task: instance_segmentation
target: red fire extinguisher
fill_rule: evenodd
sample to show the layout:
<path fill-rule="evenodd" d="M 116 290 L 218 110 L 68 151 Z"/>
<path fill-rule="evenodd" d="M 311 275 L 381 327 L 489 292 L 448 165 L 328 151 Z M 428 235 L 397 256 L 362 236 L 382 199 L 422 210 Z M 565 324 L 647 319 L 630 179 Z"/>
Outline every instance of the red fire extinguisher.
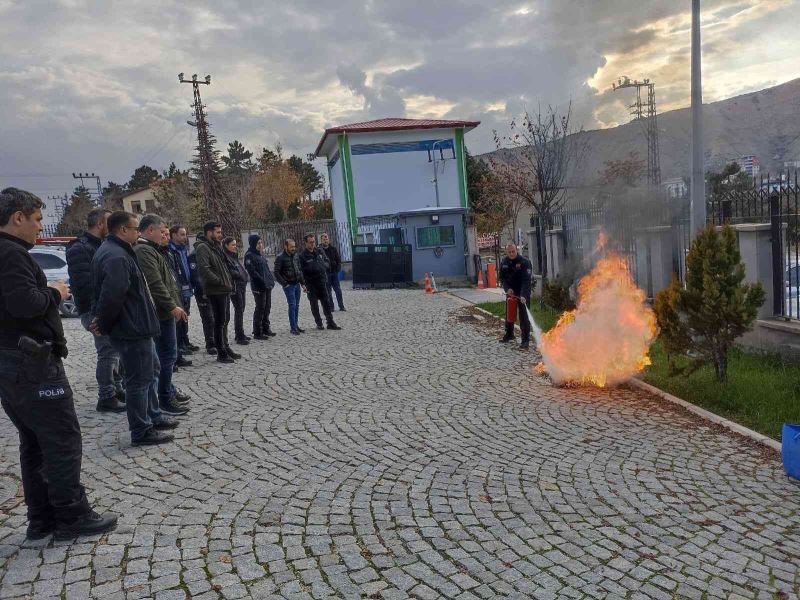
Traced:
<path fill-rule="evenodd" d="M 519 299 L 515 295 L 511 294 L 507 296 L 506 309 L 506 322 L 511 323 L 515 323 L 517 319 L 517 315 L 518 303 Z"/>

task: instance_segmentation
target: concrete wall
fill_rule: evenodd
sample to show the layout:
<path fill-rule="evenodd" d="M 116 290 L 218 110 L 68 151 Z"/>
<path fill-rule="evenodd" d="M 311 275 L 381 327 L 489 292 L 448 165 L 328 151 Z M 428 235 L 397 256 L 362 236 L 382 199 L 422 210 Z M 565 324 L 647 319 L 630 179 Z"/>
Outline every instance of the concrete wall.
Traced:
<path fill-rule="evenodd" d="M 430 213 L 417 216 L 404 216 L 400 218 L 401 226 L 405 228 L 408 243 L 412 245 L 412 255 L 413 280 L 418 281 L 424 279 L 425 272 L 433 272 L 438 280 L 445 278 L 461 278 L 466 277 L 465 261 L 465 235 L 463 223 L 463 212 L 439 214 L 439 225 L 453 225 L 455 232 L 455 245 L 442 247 L 443 254 L 439 257 L 435 256 L 435 248 L 417 248 L 416 228 L 432 226 Z"/>
<path fill-rule="evenodd" d="M 358 217 L 391 214 L 408 210 L 436 206 L 432 163 L 428 162 L 428 152 L 422 148 L 407 150 L 415 142 L 446 139 L 455 144 L 455 130 L 451 129 L 427 130 L 349 134 L 349 140 L 351 151 L 356 210 Z M 453 149 L 444 149 L 445 162 L 437 161 L 440 203 L 440 207 L 460 207 L 457 159 L 453 159 Z M 346 214 L 336 212 L 336 220 L 346 220 Z M 402 142 L 406 146 L 391 146 Z"/>

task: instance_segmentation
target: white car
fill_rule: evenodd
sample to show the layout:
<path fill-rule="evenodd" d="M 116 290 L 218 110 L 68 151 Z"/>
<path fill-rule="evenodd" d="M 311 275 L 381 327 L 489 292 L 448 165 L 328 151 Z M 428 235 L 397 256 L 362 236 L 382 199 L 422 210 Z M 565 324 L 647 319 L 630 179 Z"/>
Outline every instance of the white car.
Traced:
<path fill-rule="evenodd" d="M 65 248 L 49 246 L 38 245 L 30 250 L 30 254 L 43 270 L 49 282 L 61 281 L 69 283 L 69 279 Z M 61 313 L 65 317 L 78 317 L 78 311 L 73 299 L 72 294 L 65 299 L 63 299 L 59 308 Z"/>

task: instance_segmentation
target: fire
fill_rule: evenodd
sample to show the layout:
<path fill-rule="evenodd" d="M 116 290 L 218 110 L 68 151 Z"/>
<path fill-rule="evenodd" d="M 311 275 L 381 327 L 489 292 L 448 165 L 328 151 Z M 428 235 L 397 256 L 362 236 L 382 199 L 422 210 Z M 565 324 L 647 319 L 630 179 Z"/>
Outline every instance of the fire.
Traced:
<path fill-rule="evenodd" d="M 649 349 L 656 335 L 656 321 L 654 312 L 645 302 L 645 293 L 635 285 L 624 257 L 611 253 L 598 261 L 596 267 L 579 282 L 577 309 L 563 313 L 556 326 L 542 336 L 539 347 L 544 362 L 538 369 L 544 368 L 556 383 L 590 384 L 600 387 L 622 383 L 650 364 Z"/>

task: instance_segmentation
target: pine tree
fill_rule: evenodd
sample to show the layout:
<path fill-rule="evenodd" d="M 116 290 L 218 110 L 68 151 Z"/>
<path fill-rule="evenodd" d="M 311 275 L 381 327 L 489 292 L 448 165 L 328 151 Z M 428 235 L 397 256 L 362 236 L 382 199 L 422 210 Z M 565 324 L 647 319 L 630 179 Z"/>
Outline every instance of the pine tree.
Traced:
<path fill-rule="evenodd" d="M 62 218 L 57 227 L 57 233 L 62 236 L 75 235 L 86 227 L 86 218 L 88 214 L 95 206 L 90 193 L 85 187 L 79 185 L 74 191 L 67 206 L 64 211 Z"/>
<path fill-rule="evenodd" d="M 660 292 L 655 298 L 655 310 L 660 330 L 660 337 L 668 353 L 674 355 L 689 353 L 694 358 L 684 371 L 688 375 L 705 364 L 714 364 L 717 381 L 725 381 L 727 377 L 728 354 L 736 339 L 750 328 L 766 295 L 760 283 L 744 284 L 745 268 L 742 264 L 735 233 L 729 225 L 720 230 L 710 227 L 702 231 L 693 242 L 687 257 L 687 271 L 685 288 L 674 278 L 669 288 Z"/>

